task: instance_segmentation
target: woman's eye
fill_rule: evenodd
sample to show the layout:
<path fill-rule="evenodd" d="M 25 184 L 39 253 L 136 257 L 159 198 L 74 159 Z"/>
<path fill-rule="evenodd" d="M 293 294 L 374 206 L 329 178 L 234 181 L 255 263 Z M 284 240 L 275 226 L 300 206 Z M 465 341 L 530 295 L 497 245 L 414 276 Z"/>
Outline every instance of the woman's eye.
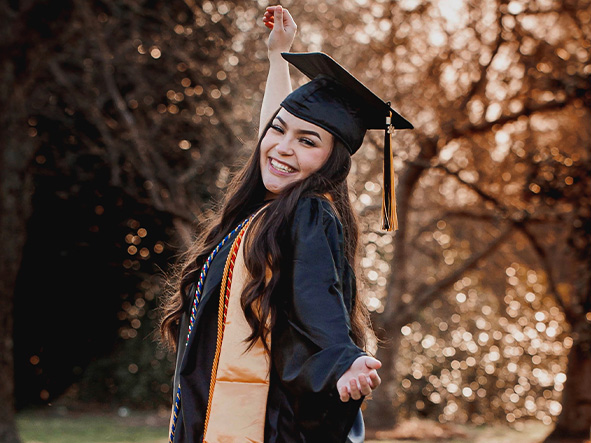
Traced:
<path fill-rule="evenodd" d="M 279 127 L 281 126 L 276 125 L 272 125 L 270 128 L 280 133 L 284 133 L 283 128 Z"/>
<path fill-rule="evenodd" d="M 306 138 L 301 138 L 300 141 L 306 145 L 309 146 L 313 147 L 317 145 L 311 140 Z"/>

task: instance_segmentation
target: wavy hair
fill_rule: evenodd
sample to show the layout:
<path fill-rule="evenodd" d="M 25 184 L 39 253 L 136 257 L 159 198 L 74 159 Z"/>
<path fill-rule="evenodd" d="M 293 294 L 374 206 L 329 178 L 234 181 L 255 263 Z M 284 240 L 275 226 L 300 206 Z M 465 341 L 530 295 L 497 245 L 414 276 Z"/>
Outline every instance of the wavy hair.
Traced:
<path fill-rule="evenodd" d="M 356 256 L 358 240 L 358 224 L 350 202 L 348 186 L 346 180 L 351 167 L 351 157 L 342 143 L 336 137 L 330 156 L 320 169 L 303 180 L 291 184 L 272 200 L 252 223 L 245 238 L 245 265 L 251 276 L 241 295 L 241 304 L 247 321 L 251 328 L 251 333 L 246 340 L 251 347 L 260 337 L 266 347 L 267 339 L 275 323 L 276 312 L 273 293 L 281 277 L 281 246 L 300 197 L 329 195 L 331 203 L 343 227 L 345 254 L 352 268 L 356 270 Z M 179 324 L 182 314 L 190 309 L 193 294 L 188 294 L 188 289 L 197 279 L 207 257 L 228 232 L 249 215 L 247 210 L 263 203 L 266 192 L 262 179 L 260 165 L 261 141 L 270 127 L 275 116 L 273 116 L 265 128 L 256 148 L 242 169 L 233 177 L 224 200 L 212 217 L 204 222 L 202 233 L 181 258 L 169 281 L 169 291 L 165 294 L 161 308 L 160 330 L 162 342 L 175 350 L 178 343 Z M 351 324 L 355 343 L 364 348 L 369 327 L 369 317 L 364 303 L 357 302 L 357 294 L 352 294 Z M 267 268 L 272 271 L 271 278 L 267 281 Z"/>

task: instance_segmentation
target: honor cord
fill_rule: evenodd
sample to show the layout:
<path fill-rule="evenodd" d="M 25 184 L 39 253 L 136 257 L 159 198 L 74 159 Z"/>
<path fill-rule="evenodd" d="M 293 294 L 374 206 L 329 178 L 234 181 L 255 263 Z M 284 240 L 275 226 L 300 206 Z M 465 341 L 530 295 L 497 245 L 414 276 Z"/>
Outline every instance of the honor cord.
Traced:
<path fill-rule="evenodd" d="M 209 255 L 202 268 L 195 292 L 189 323 L 188 332 L 186 342 L 187 345 L 194 326 L 197 312 L 197 308 L 201 299 L 204 282 L 211 263 L 219 251 L 223 246 L 234 234 L 242 229 L 249 221 L 251 217 L 249 217 L 242 222 L 225 237 L 224 238 Z M 175 401 L 172 412 L 171 425 L 169 437 L 169 443 L 173 443 L 177 420 L 181 399 L 181 386 L 179 381 L 175 398 Z"/>

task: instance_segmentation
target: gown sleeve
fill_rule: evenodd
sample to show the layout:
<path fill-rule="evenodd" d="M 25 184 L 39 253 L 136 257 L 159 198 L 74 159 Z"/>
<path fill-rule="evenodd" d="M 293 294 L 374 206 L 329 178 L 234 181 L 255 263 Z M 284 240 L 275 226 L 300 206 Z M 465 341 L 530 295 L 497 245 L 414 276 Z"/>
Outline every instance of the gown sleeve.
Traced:
<path fill-rule="evenodd" d="M 298 202 L 289 238 L 282 251 L 284 264 L 281 269 L 277 319 L 272 341 L 274 367 L 284 387 L 294 396 L 318 398 L 317 394 L 338 398 L 336 384 L 341 375 L 350 367 L 354 360 L 366 354 L 353 343 L 350 320 L 351 299 L 354 286 L 354 278 L 344 254 L 343 234 L 342 225 L 335 215 L 329 202 L 319 197 L 307 197 Z"/>

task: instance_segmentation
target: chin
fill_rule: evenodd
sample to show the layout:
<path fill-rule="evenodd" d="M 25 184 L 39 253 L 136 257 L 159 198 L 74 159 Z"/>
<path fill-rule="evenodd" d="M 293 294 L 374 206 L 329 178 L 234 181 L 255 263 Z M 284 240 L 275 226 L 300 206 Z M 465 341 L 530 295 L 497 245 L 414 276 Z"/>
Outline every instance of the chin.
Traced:
<path fill-rule="evenodd" d="M 274 180 L 274 177 L 269 177 L 272 179 L 270 180 L 264 180 L 263 178 L 263 184 L 268 193 L 279 194 L 284 191 L 284 189 L 291 183 L 285 183 L 280 180 Z"/>

